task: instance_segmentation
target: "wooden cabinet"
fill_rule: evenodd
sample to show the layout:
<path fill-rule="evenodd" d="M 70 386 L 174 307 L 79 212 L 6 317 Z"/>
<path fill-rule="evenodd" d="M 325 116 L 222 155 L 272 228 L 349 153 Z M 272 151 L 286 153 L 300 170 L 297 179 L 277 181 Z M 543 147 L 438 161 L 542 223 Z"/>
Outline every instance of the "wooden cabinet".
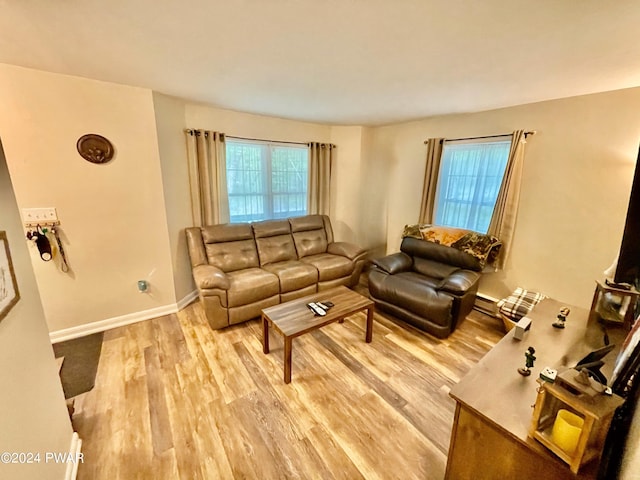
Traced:
<path fill-rule="evenodd" d="M 593 479 L 597 477 L 598 463 L 597 458 L 581 467 L 578 474 L 573 473 L 568 465 L 538 441 L 529 436 L 537 394 L 539 371 L 548 366 L 559 370 L 572 367 L 588 353 L 604 346 L 603 332 L 599 326 L 588 321 L 589 311 L 572 306 L 565 329 L 557 329 L 552 326 L 560 309 L 566 305 L 547 298 L 535 307 L 528 317 L 532 319 L 531 328 L 522 341 L 515 340 L 511 330 L 449 393 L 457 402 L 445 477 L 452 480 L 501 479 L 513 478 L 538 480 Z M 529 346 L 535 346 L 537 359 L 530 377 L 519 376 L 517 369 L 525 364 L 525 352 Z M 616 348 L 605 357 L 605 374 L 612 369 L 617 352 Z M 624 331 L 609 330 L 610 341 L 619 345 L 624 337 Z"/>

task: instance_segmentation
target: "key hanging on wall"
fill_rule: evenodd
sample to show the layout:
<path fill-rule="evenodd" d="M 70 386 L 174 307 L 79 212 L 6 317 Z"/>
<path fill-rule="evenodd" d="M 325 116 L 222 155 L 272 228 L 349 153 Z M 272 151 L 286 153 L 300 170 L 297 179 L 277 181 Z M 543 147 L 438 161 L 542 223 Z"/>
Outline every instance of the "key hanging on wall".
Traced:
<path fill-rule="evenodd" d="M 46 235 L 47 230 L 45 227 L 44 229 L 38 225 L 34 236 L 33 234 L 32 236 L 35 240 L 36 245 L 38 249 L 40 256 L 43 261 L 50 261 L 52 258 L 52 251 L 50 242 Z"/>
<path fill-rule="evenodd" d="M 57 228 L 54 225 L 51 230 L 57 245 L 56 245 L 58 250 L 60 254 L 60 269 L 64 272 L 68 272 L 69 268 L 68 264 L 60 236 Z"/>

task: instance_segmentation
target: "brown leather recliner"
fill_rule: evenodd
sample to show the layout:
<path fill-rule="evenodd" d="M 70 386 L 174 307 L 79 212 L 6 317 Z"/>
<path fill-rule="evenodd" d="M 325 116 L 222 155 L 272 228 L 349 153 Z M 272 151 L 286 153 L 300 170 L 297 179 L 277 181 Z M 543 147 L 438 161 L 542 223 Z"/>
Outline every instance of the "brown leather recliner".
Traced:
<path fill-rule="evenodd" d="M 374 267 L 369 274 L 369 292 L 377 307 L 418 328 L 440 338 L 445 338 L 455 329 L 457 325 L 473 308 L 482 266 L 477 258 L 467 253 L 452 247 L 410 237 L 405 237 L 402 242 L 400 252 L 373 261 Z"/>
<path fill-rule="evenodd" d="M 194 280 L 208 321 L 212 328 L 217 329 L 258 317 L 264 308 L 340 285 L 352 287 L 357 284 L 364 263 L 365 251 L 351 244 L 333 241 L 333 234 L 329 218 L 324 215 L 310 215 L 282 220 L 273 220 L 248 224 L 229 224 L 186 228 L 186 233 Z"/>

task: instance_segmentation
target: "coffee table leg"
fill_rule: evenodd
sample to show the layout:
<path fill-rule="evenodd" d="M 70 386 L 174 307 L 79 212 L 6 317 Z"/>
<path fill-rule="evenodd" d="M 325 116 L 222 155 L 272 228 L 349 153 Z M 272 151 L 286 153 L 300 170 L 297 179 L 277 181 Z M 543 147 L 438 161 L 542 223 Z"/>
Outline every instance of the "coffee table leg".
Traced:
<path fill-rule="evenodd" d="M 372 343 L 373 326 L 374 306 L 370 306 L 367 311 L 366 330 L 366 338 L 365 336 L 366 343 Z"/>
<path fill-rule="evenodd" d="M 262 316 L 263 330 L 263 353 L 268 354 L 269 352 L 269 326 L 268 321 L 264 315 Z"/>
<path fill-rule="evenodd" d="M 291 376 L 292 354 L 292 337 L 285 337 L 284 340 L 284 383 L 289 384 L 291 381 Z"/>

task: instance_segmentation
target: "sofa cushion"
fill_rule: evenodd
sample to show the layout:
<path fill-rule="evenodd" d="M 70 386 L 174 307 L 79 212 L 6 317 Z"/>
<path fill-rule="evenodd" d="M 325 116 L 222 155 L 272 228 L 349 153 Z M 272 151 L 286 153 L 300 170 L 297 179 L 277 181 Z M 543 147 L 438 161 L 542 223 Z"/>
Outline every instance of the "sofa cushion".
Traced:
<path fill-rule="evenodd" d="M 291 233 L 291 227 L 289 221 L 285 219 L 286 220 L 269 220 L 257 222 L 251 224 L 255 238 L 262 238 L 283 235 Z"/>
<path fill-rule="evenodd" d="M 244 305 L 262 300 L 271 296 L 279 294 L 279 281 L 277 276 L 260 268 L 250 268 L 234 271 L 228 274 L 230 286 L 227 292 L 228 302 L 228 307 L 234 307 Z"/>
<path fill-rule="evenodd" d="M 218 268 L 212 265 L 200 265 L 193 268 L 192 272 L 196 285 L 200 290 L 219 289 L 228 289 L 230 285 L 227 275 Z"/>
<path fill-rule="evenodd" d="M 261 238 L 256 238 L 256 243 L 260 264 L 262 266 L 285 261 L 297 260 L 297 256 L 296 251 L 291 234 L 286 234 Z"/>
<path fill-rule="evenodd" d="M 222 224 L 203 227 L 201 228 L 202 232 L 202 239 L 205 244 L 244 240 L 253 240 L 253 232 L 250 224 Z"/>
<path fill-rule="evenodd" d="M 289 220 L 296 250 L 299 259 L 312 255 L 323 253 L 327 251 L 328 244 L 333 240 L 328 235 L 325 226 L 325 216 L 321 215 L 307 215 L 307 216 L 291 218 Z"/>
<path fill-rule="evenodd" d="M 440 279 L 447 278 L 447 277 L 460 269 L 459 266 L 451 265 L 428 259 L 417 257 L 413 257 L 412 270 L 423 275 Z"/>
<path fill-rule="evenodd" d="M 314 266 L 297 260 L 274 263 L 263 266 L 262 268 L 274 274 L 279 278 L 280 288 L 280 293 L 286 293 L 294 291 L 316 284 L 318 281 L 318 271 Z"/>
<path fill-rule="evenodd" d="M 203 265 L 208 265 L 208 261 L 202 236 L 202 231 L 200 227 L 189 227 L 185 229 L 189 254 L 192 267 Z"/>
<path fill-rule="evenodd" d="M 363 249 L 353 244 L 346 242 L 334 242 L 328 244 L 327 253 L 343 256 L 348 258 L 351 260 L 355 260 L 366 255 L 366 250 Z"/>
<path fill-rule="evenodd" d="M 307 215 L 305 216 L 289 218 L 289 222 L 291 226 L 291 230 L 293 233 L 314 230 L 324 230 L 325 227 L 323 217 L 322 215 Z"/>
<path fill-rule="evenodd" d="M 399 251 L 398 253 L 391 254 L 379 259 L 373 259 L 372 262 L 375 266 L 389 274 L 396 274 L 404 271 L 408 271 L 411 269 L 413 262 L 413 258 Z"/>
<path fill-rule="evenodd" d="M 391 304 L 400 306 L 404 309 L 441 326 L 450 326 L 453 300 L 451 295 L 437 291 L 436 287 L 440 282 L 432 278 L 426 277 L 415 272 L 405 272 L 392 275 L 387 275 L 375 272 L 371 272 L 369 288 L 374 298 L 383 300 Z"/>
<path fill-rule="evenodd" d="M 323 282 L 346 277 L 352 274 L 354 269 L 354 263 L 347 258 L 326 253 L 319 254 L 305 257 L 301 261 L 311 264 L 318 270 L 319 276 L 319 281 Z"/>
<path fill-rule="evenodd" d="M 249 268 L 257 268 L 259 265 L 258 256 L 254 239 L 247 240 L 208 244 L 205 245 L 209 264 L 216 266 L 226 273 Z"/>
<path fill-rule="evenodd" d="M 297 253 L 299 259 L 310 256 L 325 253 L 327 250 L 328 243 L 326 237 L 324 228 L 317 230 L 309 230 L 293 233 L 294 242 Z"/>
<path fill-rule="evenodd" d="M 247 224 L 226 224 L 202 227 L 202 236 L 208 261 L 209 264 L 217 267 L 226 273 L 238 270 L 257 267 L 259 266 L 258 257 L 252 230 L 251 225 Z"/>
<path fill-rule="evenodd" d="M 470 270 L 481 271 L 482 267 L 478 259 L 467 253 L 448 246 L 446 246 L 431 242 L 410 237 L 405 237 L 402 241 L 401 246 L 401 250 L 410 256 L 424 258 L 448 265 Z"/>
<path fill-rule="evenodd" d="M 472 289 L 478 282 L 480 277 L 480 273 L 467 270 L 460 269 L 443 279 L 438 288 L 439 290 L 462 296 Z"/>

